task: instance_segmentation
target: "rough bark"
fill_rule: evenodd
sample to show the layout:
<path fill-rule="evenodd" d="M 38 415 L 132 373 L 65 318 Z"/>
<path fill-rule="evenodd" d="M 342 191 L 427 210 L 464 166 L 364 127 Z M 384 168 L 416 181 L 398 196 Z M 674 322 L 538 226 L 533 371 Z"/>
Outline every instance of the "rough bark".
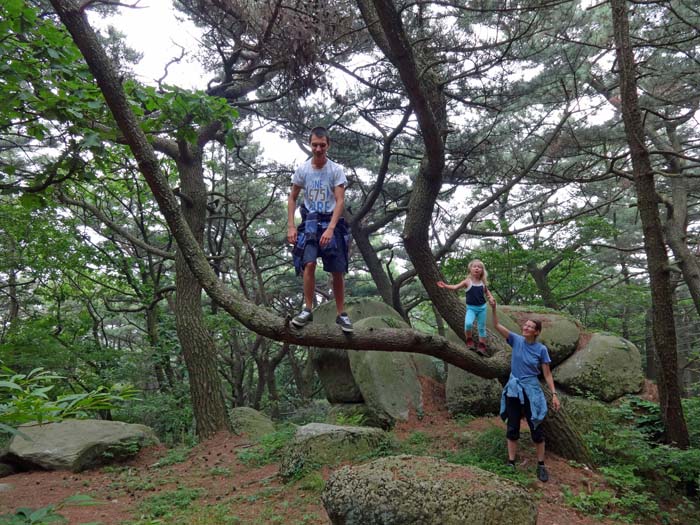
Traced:
<path fill-rule="evenodd" d="M 658 207 L 659 200 L 656 193 L 654 177 L 648 150 L 644 140 L 645 134 L 637 95 L 636 69 L 630 37 L 628 16 L 626 0 L 611 0 L 613 26 L 620 80 L 621 106 L 626 135 L 629 146 L 639 210 L 643 228 L 644 243 L 652 295 L 652 310 L 654 345 L 661 365 L 659 372 L 659 390 L 662 416 L 667 440 L 683 448 L 688 447 L 689 441 L 687 428 L 682 411 L 678 381 L 677 343 L 675 330 L 669 265 Z"/>
<path fill-rule="evenodd" d="M 205 323 L 202 306 L 202 288 L 186 261 L 181 250 L 177 249 L 176 258 L 176 280 L 175 311 L 176 327 L 186 365 L 188 370 L 190 389 L 195 417 L 197 434 L 202 437 L 207 437 L 221 430 L 229 429 L 229 424 L 220 377 L 216 366 L 217 360 L 215 343 Z M 178 163 L 181 187 L 181 194 L 185 196 L 182 201 L 182 212 L 199 246 L 203 243 L 206 215 L 207 191 L 201 171 L 201 162 L 196 155 Z"/>

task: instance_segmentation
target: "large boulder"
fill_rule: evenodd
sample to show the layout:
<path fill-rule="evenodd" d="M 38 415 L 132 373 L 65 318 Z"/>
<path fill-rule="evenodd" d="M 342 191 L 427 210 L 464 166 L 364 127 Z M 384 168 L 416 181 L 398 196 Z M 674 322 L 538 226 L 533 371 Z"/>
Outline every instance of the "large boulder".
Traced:
<path fill-rule="evenodd" d="M 69 470 L 77 472 L 105 464 L 123 460 L 135 455 L 143 446 L 159 442 L 155 434 L 148 426 L 113 421 L 95 420 L 68 420 L 52 423 L 22 425 L 19 429 L 21 433 L 13 437 L 4 460 L 25 468 L 37 468 L 49 470 Z"/>
<path fill-rule="evenodd" d="M 313 468 L 324 465 L 333 465 L 343 460 L 357 459 L 366 456 L 380 448 L 392 447 L 393 443 L 390 435 L 381 429 L 368 427 L 339 426 L 320 423 L 311 423 L 298 428 L 293 439 L 285 448 L 282 455 L 279 472 L 284 477 L 289 478 L 306 469 Z"/>
<path fill-rule="evenodd" d="M 502 387 L 497 379 L 485 379 L 449 364 L 445 392 L 448 410 L 453 415 L 463 414 L 477 416 L 498 413 L 500 406 L 500 400 Z M 445 337 L 451 342 L 458 344 L 464 344 L 461 340 L 453 331 L 449 330 Z M 492 336 L 490 347 L 493 348 L 496 341 Z"/>
<path fill-rule="evenodd" d="M 275 428 L 271 419 L 253 408 L 247 407 L 235 407 L 230 412 L 230 417 L 233 431 L 240 434 L 245 434 L 255 441 L 264 435 L 274 432 Z"/>
<path fill-rule="evenodd" d="M 391 422 L 395 419 L 406 419 L 410 406 L 418 412 L 420 408 L 420 386 L 416 377 L 424 376 L 435 380 L 440 378 L 434 359 L 421 354 L 395 353 L 376 351 L 349 351 L 338 349 L 313 349 L 310 355 L 330 403 L 367 403 L 370 409 L 376 411 L 376 419 Z M 364 298 L 347 300 L 346 310 L 357 329 L 368 328 L 409 328 L 405 322 L 394 309 L 384 303 Z M 326 302 L 314 310 L 314 323 L 334 324 L 336 313 L 334 302 Z"/>
<path fill-rule="evenodd" d="M 499 413 L 502 387 L 497 379 L 485 379 L 449 364 L 446 386 L 447 407 L 451 415 L 457 415 L 461 414 L 477 416 L 483 416 L 489 414 L 495 414 Z"/>
<path fill-rule="evenodd" d="M 374 413 L 373 419 L 387 422 L 386 426 L 392 426 L 397 420 L 406 421 L 414 414 L 421 418 L 424 414 L 422 391 L 416 361 L 425 361 L 425 355 L 397 352 L 365 351 L 348 351 L 347 353 L 353 375 L 367 407 Z M 390 317 L 369 317 L 359 321 L 354 325 L 359 329 L 386 328 L 393 327 L 398 323 L 408 327 L 402 322 Z"/>
<path fill-rule="evenodd" d="M 542 321 L 542 331 L 539 339 L 548 349 L 553 368 L 562 362 L 574 353 L 577 347 L 583 331 L 579 323 L 564 315 L 551 310 L 534 310 L 530 307 L 524 306 L 501 306 L 499 310 L 499 318 L 503 317 L 501 323 L 516 334 L 521 334 L 521 327 L 527 319 L 536 319 Z M 501 312 L 506 316 L 501 316 Z"/>
<path fill-rule="evenodd" d="M 364 401 L 361 392 L 354 379 L 346 350 L 338 349 L 315 348 L 310 350 L 310 355 L 329 402 L 334 403 L 359 403 Z M 378 316 L 392 318 L 403 323 L 403 321 L 395 310 L 383 302 L 361 298 L 346 299 L 345 309 L 355 325 L 361 319 Z M 337 314 L 334 301 L 330 301 L 322 304 L 313 311 L 314 323 L 319 323 L 327 325 L 334 325 Z"/>
<path fill-rule="evenodd" d="M 555 381 L 570 393 L 590 395 L 597 399 L 608 402 L 616 399 L 626 394 L 640 392 L 643 386 L 644 380 L 640 352 L 633 343 L 618 336 L 602 333 L 595 333 L 584 347 L 578 350 L 564 362 L 554 369 L 553 374 Z"/>
<path fill-rule="evenodd" d="M 343 467 L 331 475 L 322 494 L 322 501 L 332 523 L 339 525 L 459 525 L 467 523 L 474 525 L 536 525 L 537 511 L 534 500 L 526 491 L 513 483 L 481 469 L 453 464 L 432 457 L 395 456 L 382 458 L 360 465 Z"/>

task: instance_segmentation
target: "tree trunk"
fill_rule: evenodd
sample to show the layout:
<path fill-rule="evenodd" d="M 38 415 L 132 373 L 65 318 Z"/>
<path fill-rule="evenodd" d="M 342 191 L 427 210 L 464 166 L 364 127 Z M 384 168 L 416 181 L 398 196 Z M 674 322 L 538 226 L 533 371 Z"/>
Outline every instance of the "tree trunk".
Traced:
<path fill-rule="evenodd" d="M 178 249 L 176 259 L 176 280 L 175 315 L 177 332 L 188 371 L 197 434 L 204 439 L 218 431 L 230 429 L 220 377 L 217 368 L 217 358 L 215 345 L 212 337 L 204 322 L 202 303 L 202 289 L 197 279 L 190 269 L 180 249 Z M 200 166 L 196 158 L 187 163 L 178 163 L 181 185 L 183 214 L 196 240 L 202 246 L 206 213 L 206 204 L 207 194 Z"/>
<path fill-rule="evenodd" d="M 392 283 L 380 260 L 371 244 L 368 233 L 359 225 L 355 225 L 352 232 L 355 244 L 358 248 L 377 288 L 377 290 L 383 302 L 394 308 L 408 323 L 408 316 L 403 307 L 402 303 L 394 297 Z"/>
<path fill-rule="evenodd" d="M 654 346 L 653 325 L 651 309 L 648 309 L 645 318 L 645 352 L 646 356 L 645 363 L 645 375 L 649 380 L 657 381 L 658 374 L 658 370 L 656 358 L 656 351 Z"/>
<path fill-rule="evenodd" d="M 612 15 L 617 57 L 620 71 L 621 106 L 627 140 L 629 144 L 638 203 L 643 229 L 645 249 L 652 293 L 652 311 L 654 342 L 660 364 L 659 385 L 662 418 L 667 440 L 679 447 L 686 448 L 690 441 L 682 410 L 678 383 L 676 337 L 674 322 L 669 262 L 667 257 L 658 207 L 658 200 L 649 153 L 644 142 L 645 135 L 637 95 L 636 70 L 630 37 L 626 0 L 611 0 Z"/>

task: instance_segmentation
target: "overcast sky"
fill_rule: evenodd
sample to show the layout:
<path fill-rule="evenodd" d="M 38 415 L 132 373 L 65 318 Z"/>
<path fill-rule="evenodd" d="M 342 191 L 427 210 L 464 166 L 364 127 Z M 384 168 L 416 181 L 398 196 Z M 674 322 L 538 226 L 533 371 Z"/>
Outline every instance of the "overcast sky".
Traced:
<path fill-rule="evenodd" d="M 143 54 L 143 60 L 133 68 L 140 82 L 155 84 L 157 79 L 163 76 L 165 65 L 175 57 L 180 56 L 182 46 L 186 51 L 195 49 L 198 45 L 199 30 L 194 25 L 176 18 L 176 12 L 170 0 L 140 0 L 137 8 L 120 7 L 118 15 L 103 21 L 93 15 L 89 20 L 97 27 L 104 27 L 107 23 L 111 23 L 126 35 L 127 45 Z M 186 56 L 182 63 L 170 65 L 166 82 L 187 89 L 205 89 L 210 76 L 205 75 L 197 63 Z M 265 149 L 265 157 L 283 162 L 301 162 L 307 157 L 296 145 L 282 140 L 276 135 L 264 132 L 260 132 L 255 135 Z"/>

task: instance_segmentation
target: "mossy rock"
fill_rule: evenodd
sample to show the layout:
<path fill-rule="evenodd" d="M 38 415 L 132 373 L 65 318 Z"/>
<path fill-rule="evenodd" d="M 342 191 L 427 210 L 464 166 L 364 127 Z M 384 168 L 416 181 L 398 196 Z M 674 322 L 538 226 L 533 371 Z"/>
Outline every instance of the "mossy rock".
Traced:
<path fill-rule="evenodd" d="M 553 373 L 555 381 L 570 393 L 592 396 L 597 399 L 610 402 L 626 394 L 638 393 L 642 389 L 644 379 L 640 352 L 633 343 L 621 337 L 604 333 L 595 333 L 584 348 L 580 349 L 555 369 Z"/>
<path fill-rule="evenodd" d="M 359 460 L 379 451 L 391 449 L 395 446 L 391 435 L 378 428 L 330 425 L 321 423 L 313 423 L 297 428 L 294 438 L 284 449 L 279 471 L 280 475 L 285 478 L 291 478 L 302 474 L 306 471 L 326 465 L 337 465 L 340 461 L 351 460 Z"/>
<path fill-rule="evenodd" d="M 478 468 L 453 464 L 435 458 L 403 455 L 381 458 L 362 465 L 344 467 L 334 472 L 329 478 L 322 494 L 322 500 L 332 524 L 339 525 L 462 525 L 466 523 L 477 525 L 535 525 L 537 521 L 537 509 L 534 500 L 528 492 L 514 483 Z"/>
<path fill-rule="evenodd" d="M 346 350 L 342 349 L 312 348 L 310 352 L 310 356 L 323 386 L 327 398 L 330 403 L 358 403 L 365 402 L 361 392 L 355 381 Z M 401 323 L 405 325 L 404 321 L 396 311 L 385 303 L 373 299 L 359 298 L 347 299 L 345 309 L 355 326 L 359 320 L 369 317 L 386 317 L 394 320 L 397 324 Z M 335 321 L 337 314 L 334 301 L 329 301 L 322 304 L 313 311 L 314 323 L 335 326 Z"/>
<path fill-rule="evenodd" d="M 274 432 L 275 428 L 271 419 L 253 408 L 247 407 L 236 407 L 231 410 L 229 414 L 233 431 L 240 434 L 245 434 L 252 439 L 256 440 L 265 435 Z"/>

